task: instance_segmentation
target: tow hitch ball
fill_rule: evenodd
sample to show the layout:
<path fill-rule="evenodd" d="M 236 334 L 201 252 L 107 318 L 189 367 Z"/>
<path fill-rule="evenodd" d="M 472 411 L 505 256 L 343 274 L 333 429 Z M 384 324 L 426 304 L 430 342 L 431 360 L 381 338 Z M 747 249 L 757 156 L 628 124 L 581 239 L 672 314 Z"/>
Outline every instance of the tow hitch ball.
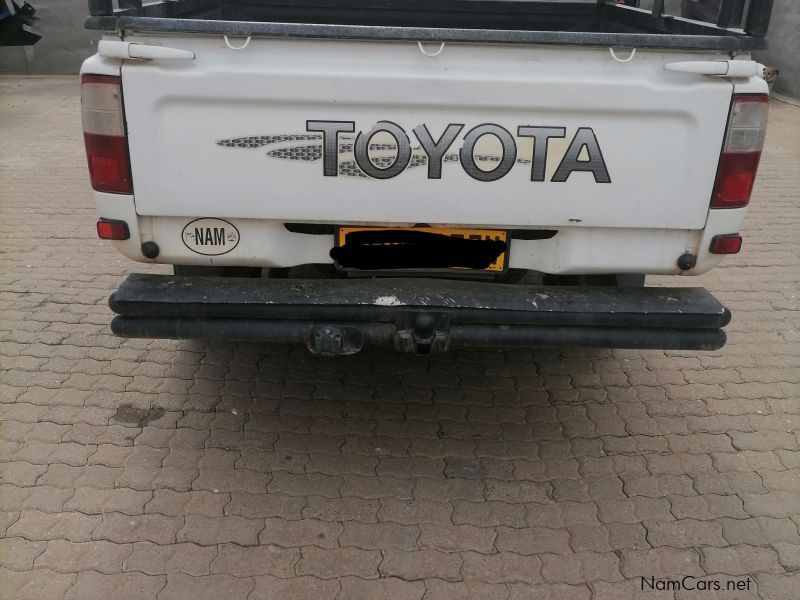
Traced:
<path fill-rule="evenodd" d="M 399 314 L 396 321 L 395 346 L 396 351 L 426 355 L 446 352 L 449 348 L 450 342 L 450 316 L 445 313 L 419 312 L 405 312 Z"/>

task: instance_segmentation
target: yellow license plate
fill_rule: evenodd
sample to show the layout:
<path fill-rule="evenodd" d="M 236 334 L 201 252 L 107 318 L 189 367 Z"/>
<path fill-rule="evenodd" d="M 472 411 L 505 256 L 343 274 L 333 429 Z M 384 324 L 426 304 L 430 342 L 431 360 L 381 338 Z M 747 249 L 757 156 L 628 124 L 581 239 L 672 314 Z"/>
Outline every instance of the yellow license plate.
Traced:
<path fill-rule="evenodd" d="M 370 231 L 410 231 L 430 233 L 468 239 L 501 241 L 507 244 L 507 232 L 502 230 L 476 229 L 446 228 L 411 227 L 395 227 L 391 228 L 381 227 L 339 227 L 336 242 L 337 246 L 344 246 L 347 240 L 347 236 L 352 233 Z M 474 270 L 490 272 L 500 272 L 505 271 L 508 251 L 507 249 L 498 255 L 496 259 L 488 267 L 477 269 L 466 269 L 462 267 L 452 267 L 461 270 Z"/>

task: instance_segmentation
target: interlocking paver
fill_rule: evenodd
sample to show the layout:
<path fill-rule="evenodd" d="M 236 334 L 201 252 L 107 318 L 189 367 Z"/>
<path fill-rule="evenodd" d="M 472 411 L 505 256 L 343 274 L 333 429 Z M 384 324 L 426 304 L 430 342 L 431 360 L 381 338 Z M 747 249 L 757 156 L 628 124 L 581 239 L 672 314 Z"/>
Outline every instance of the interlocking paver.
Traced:
<path fill-rule="evenodd" d="M 129 515 L 140 515 L 144 513 L 144 507 L 153 497 L 153 491 L 141 491 L 125 488 L 119 488 L 107 490 L 98 490 L 87 488 L 77 488 L 73 496 L 64 504 L 64 510 L 72 510 L 79 511 L 89 514 L 101 514 L 113 512 Z"/>
<path fill-rule="evenodd" d="M 652 498 L 641 496 L 636 496 L 628 499 L 616 501 L 610 501 L 599 503 L 598 518 L 601 522 L 606 523 L 616 522 L 621 523 L 637 523 L 647 521 L 673 521 L 676 517 L 672 514 L 670 504 L 667 498 L 661 497 Z"/>
<path fill-rule="evenodd" d="M 456 478 L 440 479 L 420 478 L 413 481 L 413 497 L 417 499 L 434 500 L 439 501 L 446 498 L 452 501 L 459 500 L 468 500 L 474 502 L 480 502 L 484 499 L 483 495 L 484 483 L 480 481 Z"/>
<path fill-rule="evenodd" d="M 248 600 L 285 600 L 289 598 L 300 600 L 318 600 L 322 598 L 335 598 L 341 589 L 340 583 L 334 580 L 324 580 L 309 576 L 300 576 L 289 579 L 282 579 L 271 576 L 261 576 L 255 578 L 255 586 Z"/>
<path fill-rule="evenodd" d="M 47 542 L 46 549 L 36 559 L 35 568 L 46 568 L 63 573 L 80 573 L 84 571 L 91 570 L 106 574 L 112 574 L 122 572 L 122 566 L 125 559 L 131 555 L 133 549 L 132 545 L 114 543 L 105 541 L 73 542 L 65 540 L 51 540 Z"/>
<path fill-rule="evenodd" d="M 46 464 L 61 463 L 73 466 L 81 466 L 86 464 L 88 457 L 96 451 L 96 447 L 71 442 L 67 443 L 47 443 L 32 439 L 20 444 L 17 450 L 10 456 L 17 461 L 24 461 L 36 464 Z"/>
<path fill-rule="evenodd" d="M 419 581 L 409 582 L 399 578 L 389 577 L 372 580 L 367 580 L 356 577 L 343 577 L 340 582 L 341 590 L 337 598 L 343 600 L 421 600 L 426 593 L 425 583 Z"/>
<path fill-rule="evenodd" d="M 543 503 L 544 504 L 552 502 L 552 485 L 548 483 L 544 483 L 531 481 L 499 481 L 490 479 L 486 481 L 486 486 L 484 494 L 488 501 L 497 501 L 510 503 L 527 502 Z"/>
<path fill-rule="evenodd" d="M 506 583 L 542 583 L 542 559 L 536 556 L 525 556 L 512 552 L 499 552 L 494 554 L 486 555 L 474 552 L 463 552 L 463 565 L 461 570 L 464 580 L 468 581 L 473 580 L 499 584 Z"/>
<path fill-rule="evenodd" d="M 234 543 L 244 546 L 250 546 L 258 544 L 259 533 L 264 529 L 264 522 L 259 519 L 253 520 L 237 516 L 209 517 L 197 514 L 185 516 L 183 526 L 177 533 L 177 542 L 189 542 L 207 546 L 225 543 Z"/>
<path fill-rule="evenodd" d="M 622 550 L 620 554 L 621 558 L 621 572 L 627 578 L 647 577 L 670 578 L 678 574 L 697 577 L 705 574 L 700 565 L 700 557 L 694 549 L 680 549 L 668 547 L 660 547 L 654 549 L 632 550 Z"/>
<path fill-rule="evenodd" d="M 450 581 L 461 580 L 461 572 L 462 558 L 456 553 L 446 553 L 435 550 L 408 551 L 392 548 L 388 548 L 383 551 L 383 560 L 380 564 L 379 568 L 381 575 L 398 577 L 407 580 L 418 580 L 435 577 Z"/>
<path fill-rule="evenodd" d="M 712 520 L 727 517 L 742 519 L 747 518 L 748 514 L 744 511 L 741 499 L 733 495 L 722 495 L 706 494 L 708 495 L 685 496 L 675 495 L 668 496 L 671 506 L 671 510 L 677 519 L 692 518 L 703 520 Z"/>
<path fill-rule="evenodd" d="M 618 581 L 622 579 L 619 563 L 619 558 L 615 553 L 583 552 L 576 552 L 571 554 L 560 556 L 545 554 L 542 558 L 542 577 L 549 582 L 577 585 L 597 580 L 612 581 Z"/>
<path fill-rule="evenodd" d="M 100 524 L 93 531 L 92 540 L 106 540 L 117 543 L 131 543 L 139 541 L 149 541 L 159 544 L 169 544 L 176 543 L 176 537 L 184 522 L 183 517 L 168 517 L 161 515 L 148 515 L 132 516 L 119 513 L 104 513 Z"/>
<path fill-rule="evenodd" d="M 735 473 L 723 473 L 711 472 L 713 473 L 694 474 L 692 478 L 695 490 L 700 494 L 732 495 L 741 492 L 752 493 L 756 494 L 768 492 L 764 486 L 763 479 L 758 473 L 753 472 Z"/>
<path fill-rule="evenodd" d="M 217 548 L 201 546 L 189 543 L 181 543 L 166 545 L 160 545 L 145 541 L 133 543 L 133 552 L 123 561 L 123 571 L 137 571 L 152 575 L 158 575 L 174 573 L 183 573 L 195 576 L 206 575 L 210 573 L 210 564 L 217 556 Z"/>
<path fill-rule="evenodd" d="M 555 501 L 594 502 L 608 500 L 617 500 L 626 498 L 623 488 L 623 480 L 615 476 L 606 476 L 604 477 L 582 477 L 578 479 L 558 479 L 551 481 L 553 488 L 553 497 Z"/>
<path fill-rule="evenodd" d="M 650 547 L 646 537 L 648 533 L 642 524 L 609 523 L 604 525 L 576 525 L 569 528 L 570 546 L 576 551 L 610 552 L 625 548 L 645 549 Z"/>
<path fill-rule="evenodd" d="M 271 545 L 263 545 L 251 547 L 244 547 L 234 544 L 221 544 L 218 548 L 218 552 L 210 567 L 211 573 L 229 574 L 238 577 L 246 577 L 262 575 L 272 575 L 278 577 L 287 578 L 293 576 L 295 572 L 295 566 L 301 558 L 300 550 L 296 548 L 283 548 Z"/>
<path fill-rule="evenodd" d="M 774 542 L 784 542 L 800 544 L 800 536 L 796 522 L 786 518 L 757 517 L 744 520 L 723 518 L 720 521 L 725 539 L 731 544 L 746 544 L 758 546 L 764 546 Z"/>
<path fill-rule="evenodd" d="M 46 542 L 35 542 L 29 541 L 23 538 L 12 538 L 0 538 L 0 556 L 3 562 L 3 566 L 14 571 L 28 571 L 32 569 L 34 562 L 41 554 L 45 552 L 47 546 Z"/>
<path fill-rule="evenodd" d="M 124 469 L 120 469 L 115 480 L 115 485 L 140 490 L 169 489 L 177 491 L 187 491 L 191 489 L 192 484 L 198 477 L 196 470 L 172 467 L 150 468 L 133 465 L 128 465 Z"/>
<path fill-rule="evenodd" d="M 794 544 L 778 541 L 772 544 L 773 548 L 777 551 L 780 564 L 788 571 L 800 571 L 800 544 Z"/>
<path fill-rule="evenodd" d="M 355 576 L 364 579 L 378 577 L 378 566 L 382 560 L 381 552 L 377 550 L 365 550 L 358 548 L 345 548 L 325 549 L 312 546 L 302 548 L 302 556 L 296 567 L 297 575 L 311 575 L 323 579 L 337 579 L 344 576 Z"/>
<path fill-rule="evenodd" d="M 683 519 L 678 521 L 664 522 L 645 522 L 644 524 L 648 531 L 647 539 L 653 547 L 666 546 L 676 548 L 690 548 L 705 545 L 721 547 L 727 545 L 722 535 L 722 527 L 718 521 L 702 521 L 694 519 Z"/>
<path fill-rule="evenodd" d="M 717 352 L 563 350 L 461 351 L 442 357 L 412 357 L 374 350 L 333 362 L 310 356 L 303 349 L 253 344 L 126 340 L 110 335 L 107 296 L 129 271 L 168 272 L 167 266 L 131 264 L 95 237 L 74 78 L 0 78 L 0 239 L 0 537 L 0 574 L 4 595 L 15 598 L 201 598 L 475 599 L 641 600 L 641 576 L 751 577 L 759 585 L 741 597 L 775 600 L 800 598 L 800 376 L 798 217 L 800 108 L 773 102 L 772 125 L 745 230 L 745 251 L 699 279 L 649 278 L 653 285 L 705 285 L 733 310 L 728 346 Z M 658 592 L 656 599 L 695 600 L 689 592 Z"/>
<path fill-rule="evenodd" d="M 537 555 L 545 553 L 564 554 L 571 554 L 570 543 L 570 533 L 565 529 L 552 529 L 544 527 L 537 527 L 520 529 L 508 527 L 498 527 L 495 547 L 500 551 L 509 551 L 524 555 Z"/>
<path fill-rule="evenodd" d="M 369 549 L 397 548 L 410 551 L 417 549 L 417 540 L 420 536 L 420 525 L 405 525 L 394 523 L 364 523 L 357 521 L 348 521 L 343 523 L 343 529 L 339 538 L 339 543 L 343 546 L 355 546 L 360 548 Z M 322 543 L 317 545 L 325 547 Z"/>
<path fill-rule="evenodd" d="M 704 547 L 700 550 L 701 557 L 701 564 L 708 573 L 721 573 L 739 576 L 755 573 L 784 573 L 783 569 L 779 563 L 776 551 L 771 548 L 763 548 L 745 545 L 737 545 L 724 548 Z"/>
<path fill-rule="evenodd" d="M 232 491 L 230 495 L 230 502 L 223 507 L 225 515 L 241 516 L 253 519 L 257 518 L 278 517 L 285 519 L 299 519 L 306 504 L 305 498 L 280 494 L 253 494 L 242 491 Z"/>
<path fill-rule="evenodd" d="M 423 598 L 433 600 L 507 600 L 510 594 L 508 585 L 502 584 L 491 584 L 477 581 L 461 582 L 451 582 L 438 579 L 427 579 L 425 583 L 426 593 Z"/>
<path fill-rule="evenodd" d="M 0 580 L 3 586 L 3 592 L 15 600 L 39 600 L 43 598 L 63 598 L 69 589 L 73 587 L 77 578 L 77 574 L 64 574 L 44 569 L 39 569 L 24 571 L 15 571 L 0 566 Z"/>
<path fill-rule="evenodd" d="M 765 487 L 771 491 L 793 492 L 800 488 L 800 468 L 796 468 L 784 471 L 760 471 L 758 474 L 761 478 Z"/>
<path fill-rule="evenodd" d="M 435 524 L 449 521 L 453 510 L 452 504 L 427 500 L 408 500 L 384 499 L 378 514 L 379 520 L 408 524 L 430 523 Z"/>
<path fill-rule="evenodd" d="M 182 600 L 188 598 L 199 600 L 217 600 L 221 598 L 228 600 L 246 600 L 255 587 L 255 581 L 250 578 L 241 579 L 225 574 L 221 574 L 195 577 L 180 573 L 174 573 L 166 576 L 166 585 L 158 594 L 159 600 Z"/>
<path fill-rule="evenodd" d="M 483 553 L 491 553 L 496 544 L 495 540 L 498 535 L 493 528 L 481 528 L 468 525 L 452 525 L 446 522 L 442 524 L 420 524 L 420 531 L 419 542 L 420 546 L 445 551 L 453 552 L 465 549 Z M 502 550 L 498 544 L 497 548 Z"/>
<path fill-rule="evenodd" d="M 800 514 L 800 495 L 795 491 L 778 491 L 767 494 L 754 494 L 744 493 L 740 494 L 744 504 L 744 509 L 750 516 L 765 516 L 778 518 L 785 517 L 789 517 Z"/>
<path fill-rule="evenodd" d="M 66 512 L 54 514 L 49 514 L 34 510 L 20 511 L 18 516 L 6 531 L 5 535 L 12 537 L 18 536 L 31 540 L 54 540 L 63 539 L 73 541 L 87 541 L 92 538 L 92 534 L 101 524 L 102 517 L 95 515 L 88 515 L 78 512 Z"/>
<path fill-rule="evenodd" d="M 280 493 L 295 496 L 305 496 L 316 495 L 334 498 L 339 497 L 343 481 L 340 476 L 331 476 L 317 473 L 311 474 L 297 474 L 282 472 L 276 472 L 267 486 L 267 490 L 271 493 Z"/>
<path fill-rule="evenodd" d="M 36 510 L 49 513 L 57 513 L 65 508 L 65 503 L 76 493 L 70 489 L 62 489 L 50 486 L 28 487 L 20 487 L 13 485 L 0 485 L 0 510 L 10 512 L 24 510 Z"/>
<path fill-rule="evenodd" d="M 83 600 L 90 597 L 103 598 L 112 598 L 120 600 L 154 600 L 164 588 L 166 578 L 162 576 L 151 576 L 140 573 L 121 573 L 110 575 L 106 575 L 90 570 L 78 572 L 75 584 L 64 596 L 65 600 Z"/>
<path fill-rule="evenodd" d="M 19 512 L 0 512 L 0 535 L 4 536 L 8 535 L 8 529 L 19 520 L 20 516 L 21 516 Z"/>
<path fill-rule="evenodd" d="M 716 453 L 712 454 L 715 468 L 721 472 L 747 472 L 761 470 L 782 470 L 783 468 L 777 454 L 767 451 L 743 450 L 735 453 Z"/>
<path fill-rule="evenodd" d="M 526 510 L 524 505 L 506 503 L 499 501 L 477 502 L 455 500 L 452 520 L 454 524 L 466 524 L 476 526 L 494 526 L 505 525 L 515 527 L 526 527 Z"/>
<path fill-rule="evenodd" d="M 145 505 L 144 512 L 151 513 L 157 513 L 169 516 L 177 516 L 189 514 L 197 514 L 209 517 L 223 516 L 223 507 L 230 502 L 230 495 L 224 494 L 199 491 L 187 492 L 176 492 L 172 490 L 156 490 L 152 498 Z"/>
<path fill-rule="evenodd" d="M 312 496 L 307 498 L 305 505 L 302 510 L 302 516 L 327 521 L 349 521 L 353 520 L 368 523 L 375 523 L 378 519 L 377 515 L 381 505 L 378 500 L 367 500 L 354 497 L 330 498 Z"/>
<path fill-rule="evenodd" d="M 89 457 L 88 463 L 104 465 L 110 467 L 139 466 L 149 468 L 160 468 L 165 458 L 169 453 L 168 449 L 145 446 L 120 446 L 112 444 L 99 444 L 96 452 Z"/>
<path fill-rule="evenodd" d="M 342 525 L 337 523 L 329 523 L 312 519 L 296 520 L 287 520 L 279 518 L 267 518 L 259 537 L 260 544 L 273 544 L 284 547 L 299 547 L 312 545 L 324 548 L 338 548 L 338 539 L 342 529 Z"/>
<path fill-rule="evenodd" d="M 623 476 L 625 494 L 632 496 L 645 496 L 655 498 L 663 497 L 671 494 L 683 496 L 690 496 L 697 493 L 694 487 L 692 478 L 687 475 L 673 475 L 668 474 L 656 476 Z"/>
<path fill-rule="evenodd" d="M 792 600 L 797 598 L 800 593 L 800 574 L 796 572 L 778 575 L 770 574 L 757 574 L 755 577 L 758 583 L 759 596 L 771 600 Z"/>
<path fill-rule="evenodd" d="M 588 600 L 591 596 L 591 591 L 588 586 L 584 585 L 557 584 L 511 584 L 508 586 L 510 591 L 509 600 Z"/>

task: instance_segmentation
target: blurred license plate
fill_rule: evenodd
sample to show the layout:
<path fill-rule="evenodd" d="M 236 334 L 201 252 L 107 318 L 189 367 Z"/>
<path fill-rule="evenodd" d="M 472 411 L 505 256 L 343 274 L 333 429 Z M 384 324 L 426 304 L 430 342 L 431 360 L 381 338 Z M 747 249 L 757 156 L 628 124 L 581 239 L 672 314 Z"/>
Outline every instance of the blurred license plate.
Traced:
<path fill-rule="evenodd" d="M 442 235 L 457 238 L 479 240 L 493 240 L 502 242 L 507 244 L 507 232 L 502 230 L 476 229 L 415 227 L 402 228 L 368 227 L 339 227 L 337 233 L 336 244 L 340 247 L 345 245 L 348 240 L 348 235 L 361 232 L 375 232 L 377 237 L 379 231 L 389 233 L 406 231 L 411 232 L 419 232 Z M 493 262 L 487 266 L 479 268 L 454 266 L 450 268 L 490 272 L 503 272 L 506 267 L 508 249 L 499 254 Z M 387 244 L 394 243 L 387 240 Z"/>

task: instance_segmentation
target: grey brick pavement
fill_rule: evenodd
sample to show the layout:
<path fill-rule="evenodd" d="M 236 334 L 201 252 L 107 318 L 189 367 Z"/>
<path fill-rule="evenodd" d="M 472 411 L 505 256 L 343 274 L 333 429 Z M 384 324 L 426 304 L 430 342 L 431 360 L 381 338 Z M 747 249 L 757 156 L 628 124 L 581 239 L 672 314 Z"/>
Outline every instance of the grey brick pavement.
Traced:
<path fill-rule="evenodd" d="M 747 227 L 744 253 L 694 283 L 711 288 L 733 311 L 729 346 L 715 353 L 650 351 L 466 352 L 430 360 L 374 351 L 338 360 L 317 360 L 298 348 L 117 339 L 109 334 L 106 297 L 127 272 L 140 269 L 97 240 L 82 150 L 76 78 L 27 79 L 0 77 L 0 383 L 0 566 L 3 598 L 148 599 L 379 598 L 473 598 L 574 600 L 700 598 L 795 600 L 800 597 L 800 234 L 800 109 L 774 102 L 768 145 Z M 641 591 L 641 577 L 684 577 L 750 583 L 749 592 Z"/>

